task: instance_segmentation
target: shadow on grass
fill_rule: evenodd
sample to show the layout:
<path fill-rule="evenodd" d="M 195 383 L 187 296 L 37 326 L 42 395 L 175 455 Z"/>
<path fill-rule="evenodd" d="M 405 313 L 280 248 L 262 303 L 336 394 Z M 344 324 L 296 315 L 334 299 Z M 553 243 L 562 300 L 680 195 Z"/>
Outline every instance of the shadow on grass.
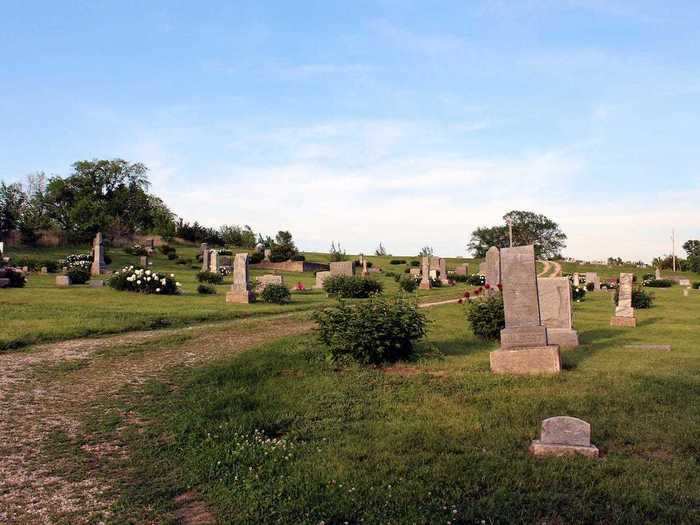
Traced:
<path fill-rule="evenodd" d="M 655 324 L 658 321 L 662 319 L 659 317 L 650 317 L 650 318 L 638 320 L 637 323 L 637 327 L 642 327 Z"/>
<path fill-rule="evenodd" d="M 561 352 L 562 360 L 562 365 L 565 370 L 575 370 L 579 365 L 599 351 L 608 349 L 615 344 L 614 340 L 620 337 L 626 335 L 624 331 L 610 327 L 579 332 L 580 342 L 579 348 L 564 350 Z"/>

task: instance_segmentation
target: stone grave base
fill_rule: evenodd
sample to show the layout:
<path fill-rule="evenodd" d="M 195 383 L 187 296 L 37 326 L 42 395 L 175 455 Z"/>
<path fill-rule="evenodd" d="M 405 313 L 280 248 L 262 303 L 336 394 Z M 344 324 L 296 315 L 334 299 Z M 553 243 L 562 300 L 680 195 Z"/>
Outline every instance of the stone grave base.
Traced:
<path fill-rule="evenodd" d="M 558 374 L 561 370 L 561 362 L 559 348 L 556 344 L 546 346 L 523 348 L 516 350 L 498 350 L 490 353 L 490 367 L 492 372 L 498 374 L 530 375 L 545 374 Z"/>
<path fill-rule="evenodd" d="M 599 457 L 599 449 L 593 445 L 587 446 L 556 444 L 551 444 L 543 443 L 538 440 L 533 440 L 529 448 L 530 455 L 539 456 L 557 456 L 555 457 L 581 455 L 588 457 Z"/>
<path fill-rule="evenodd" d="M 574 348 L 579 346 L 579 340 L 577 331 L 564 328 L 548 328 L 547 331 L 548 344 L 557 345 L 561 348 Z"/>
<path fill-rule="evenodd" d="M 56 284 L 56 286 L 61 287 L 67 287 L 71 285 L 71 281 L 69 276 L 57 276 L 55 280 Z"/>
<path fill-rule="evenodd" d="M 501 350 L 508 350 L 520 348 L 530 348 L 543 347 L 547 345 L 547 329 L 543 326 L 524 326 L 520 327 L 505 328 L 500 331 Z"/>
<path fill-rule="evenodd" d="M 636 317 L 627 317 L 613 316 L 610 321 L 610 326 L 625 327 L 636 327 Z"/>
<path fill-rule="evenodd" d="M 246 304 L 254 302 L 256 296 L 251 291 L 247 291 L 239 292 L 229 291 L 226 295 L 226 302 L 231 303 Z"/>
<path fill-rule="evenodd" d="M 94 288 L 103 287 L 104 287 L 104 280 L 98 280 L 93 279 L 89 280 L 89 286 Z"/>

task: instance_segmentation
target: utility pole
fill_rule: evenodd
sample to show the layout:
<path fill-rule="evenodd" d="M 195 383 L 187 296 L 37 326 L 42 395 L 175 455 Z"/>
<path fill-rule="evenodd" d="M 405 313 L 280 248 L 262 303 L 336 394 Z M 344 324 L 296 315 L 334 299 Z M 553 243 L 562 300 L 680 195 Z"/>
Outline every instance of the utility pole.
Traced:
<path fill-rule="evenodd" d="M 675 229 L 672 229 L 672 238 L 671 236 L 672 244 L 672 258 L 673 272 L 676 272 L 676 262 L 675 241 Z"/>
<path fill-rule="evenodd" d="M 513 245 L 513 240 L 512 223 L 513 223 L 511 218 L 507 218 L 509 219 L 506 219 L 506 224 L 508 225 L 509 231 L 509 245 L 512 249 Z"/>

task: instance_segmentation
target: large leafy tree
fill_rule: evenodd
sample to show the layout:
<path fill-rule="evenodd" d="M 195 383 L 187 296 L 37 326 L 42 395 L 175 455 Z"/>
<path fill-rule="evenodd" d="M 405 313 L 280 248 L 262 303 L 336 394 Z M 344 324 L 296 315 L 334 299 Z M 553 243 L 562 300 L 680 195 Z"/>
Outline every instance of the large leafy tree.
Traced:
<path fill-rule="evenodd" d="M 700 256 L 700 240 L 689 240 L 684 243 L 682 247 L 686 252 L 689 257 Z"/>
<path fill-rule="evenodd" d="M 561 250 L 566 247 L 565 241 L 567 237 L 556 222 L 544 215 L 528 211 L 521 211 L 516 210 L 506 213 L 503 217 L 504 223 L 512 222 L 513 242 L 514 246 L 534 244 L 537 257 L 555 258 L 561 256 Z M 484 257 L 488 249 L 492 246 L 503 248 L 509 246 L 508 226 L 504 224 L 490 227 L 480 227 L 473 231 L 467 247 L 475 257 Z"/>
<path fill-rule="evenodd" d="M 274 257 L 281 259 L 290 259 L 298 253 L 298 250 L 293 240 L 292 235 L 289 231 L 284 231 L 280 230 L 275 237 L 271 250 Z"/>

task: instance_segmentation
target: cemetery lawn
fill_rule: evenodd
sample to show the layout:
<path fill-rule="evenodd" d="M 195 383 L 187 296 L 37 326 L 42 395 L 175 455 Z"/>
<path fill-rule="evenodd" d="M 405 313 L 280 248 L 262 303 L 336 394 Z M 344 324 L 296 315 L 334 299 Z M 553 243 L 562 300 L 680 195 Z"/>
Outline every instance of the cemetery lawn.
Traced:
<path fill-rule="evenodd" d="M 610 328 L 611 296 L 606 292 L 590 293 L 586 301 L 575 305 L 575 322 L 583 346 L 562 352 L 565 370 L 560 376 L 532 378 L 491 375 L 488 355 L 497 345 L 479 341 L 469 332 L 461 305 L 439 306 L 426 311 L 433 322 L 428 340 L 420 346 L 421 358 L 384 369 L 334 365 L 323 358 L 323 350 L 310 334 L 285 337 L 193 370 L 177 368 L 138 387 L 127 387 L 118 399 L 104 399 L 84 421 L 83 431 L 64 448 L 85 464 L 90 462 L 81 444 L 120 443 L 130 454 L 105 475 L 119 483 L 120 496 L 113 508 L 115 522 L 170 522 L 192 510 L 191 506 L 226 523 L 700 523 L 700 291 L 684 298 L 678 286 L 654 291 L 658 302 L 652 309 L 638 311 L 637 329 Z M 601 449 L 602 459 L 534 459 L 526 452 L 531 439 L 538 437 L 541 420 L 558 414 L 579 417 L 591 423 L 593 443 Z M 671 352 L 624 348 L 631 343 L 672 344 Z M 197 347 L 196 340 L 166 343 L 183 351 Z"/>

